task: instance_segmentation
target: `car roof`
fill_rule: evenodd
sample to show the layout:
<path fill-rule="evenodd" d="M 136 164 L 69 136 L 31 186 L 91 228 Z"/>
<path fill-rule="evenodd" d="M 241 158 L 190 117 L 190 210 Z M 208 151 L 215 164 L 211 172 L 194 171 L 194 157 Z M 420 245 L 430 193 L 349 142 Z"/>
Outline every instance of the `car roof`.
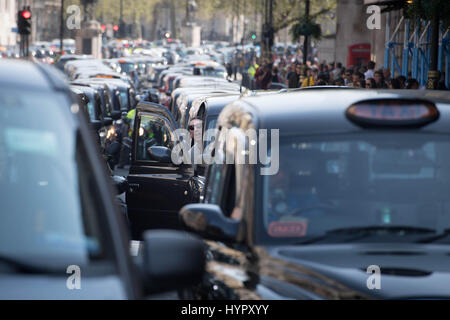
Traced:
<path fill-rule="evenodd" d="M 113 86 L 120 88 L 126 87 L 127 88 L 132 87 L 125 81 L 120 79 L 108 78 L 92 78 L 88 79 L 91 80 L 91 83 L 104 83 L 110 86 L 112 85 Z"/>
<path fill-rule="evenodd" d="M 114 63 L 134 63 L 136 62 L 132 59 L 134 58 L 128 58 L 123 57 L 119 58 L 107 59 L 105 61 L 111 62 Z"/>
<path fill-rule="evenodd" d="M 211 116 L 219 115 L 226 105 L 240 98 L 240 92 L 230 92 L 228 93 L 220 93 L 204 97 L 196 98 L 202 102 L 194 107 L 191 113 L 195 116 L 199 111 L 201 106 L 204 105 L 206 106 L 206 115 Z"/>
<path fill-rule="evenodd" d="M 43 71 L 37 64 L 21 60 L 11 59 L 0 59 L 0 87 L 9 86 L 22 88 L 31 87 L 42 90 L 51 90 L 52 86 L 48 74 Z"/>
<path fill-rule="evenodd" d="M 235 93 L 229 93 L 227 94 L 220 95 L 214 96 L 210 96 L 205 99 L 205 100 L 207 107 L 207 114 L 210 115 L 216 115 L 220 114 L 220 113 L 226 105 L 230 103 L 239 99 L 240 95 L 239 93 L 233 94 Z"/>
<path fill-rule="evenodd" d="M 86 95 L 81 89 L 75 86 L 70 85 L 72 86 L 70 86 L 71 91 L 79 95 L 82 94 Z"/>
<path fill-rule="evenodd" d="M 80 91 L 86 94 L 91 96 L 96 94 L 97 92 L 98 91 L 89 86 L 82 84 L 72 83 L 71 82 L 70 87 L 72 90 L 75 89 Z"/>
<path fill-rule="evenodd" d="M 280 129 L 280 135 L 329 133 L 351 132 L 365 129 L 354 124 L 347 119 L 345 112 L 351 105 L 365 100 L 380 99 L 406 99 L 427 100 L 436 104 L 441 114 L 448 114 L 439 121 L 424 127 L 428 129 L 437 129 L 443 131 L 450 132 L 450 107 L 450 93 L 442 91 L 406 90 L 378 90 L 356 89 L 352 90 L 330 89 L 320 90 L 303 90 L 283 92 L 273 95 L 259 95 L 243 97 L 227 106 L 228 112 L 233 108 L 245 109 L 257 118 L 259 128 Z M 226 122 L 225 112 L 219 121 Z"/>
<path fill-rule="evenodd" d="M 88 87 L 97 88 L 101 87 L 103 88 L 108 85 L 107 84 L 103 82 L 96 82 L 90 81 L 93 79 L 78 79 L 71 82 L 69 83 L 72 85 L 84 86 Z"/>

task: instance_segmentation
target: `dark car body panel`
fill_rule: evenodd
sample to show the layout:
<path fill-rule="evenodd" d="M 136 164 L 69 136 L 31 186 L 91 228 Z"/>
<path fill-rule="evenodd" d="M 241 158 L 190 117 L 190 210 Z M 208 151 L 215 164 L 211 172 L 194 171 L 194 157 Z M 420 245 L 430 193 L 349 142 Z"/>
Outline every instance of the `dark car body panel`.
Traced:
<path fill-rule="evenodd" d="M 143 231 L 147 229 L 164 228 L 178 229 L 182 226 L 179 223 L 177 214 L 179 209 L 184 205 L 194 201 L 198 201 L 198 198 L 194 198 L 192 188 L 190 181 L 193 175 L 193 167 L 185 165 L 175 166 L 177 165 L 146 161 L 136 161 L 136 152 L 137 140 L 135 134 L 133 140 L 132 162 L 127 180 L 130 187 L 126 194 L 126 198 L 128 209 L 128 214 L 131 224 L 132 234 L 134 239 L 139 239 Z M 159 116 L 168 120 L 170 124 L 169 130 L 174 131 L 177 127 L 175 122 L 168 109 L 163 106 L 153 103 L 139 103 L 136 109 L 135 127 L 134 132 L 139 131 L 139 119 L 142 114 Z"/>
<path fill-rule="evenodd" d="M 225 216 L 238 207 L 242 212 L 238 238 L 234 241 L 217 242 L 206 239 L 209 249 L 208 276 L 202 284 L 185 293 L 187 297 L 201 299 L 450 299 L 450 290 L 445 284 L 450 280 L 450 246 L 444 243 L 436 244 L 400 243 L 371 243 L 367 242 L 314 244 L 269 244 L 255 231 L 260 228 L 263 206 L 263 180 L 259 173 L 262 165 L 245 165 L 245 176 L 237 176 L 233 183 L 223 175 L 224 184 L 218 183 L 218 190 L 210 185 L 208 176 L 204 202 L 224 206 L 220 199 L 212 201 L 210 190 L 228 200 L 227 194 L 234 185 L 240 185 L 240 192 L 230 210 L 223 209 Z M 429 100 L 436 105 L 440 113 L 440 119 L 422 128 L 414 129 L 414 132 L 450 134 L 450 96 L 447 92 L 425 91 L 381 91 L 326 89 L 322 90 L 299 90 L 277 94 L 244 97 L 228 105 L 220 114 L 218 127 L 227 128 L 237 127 L 244 131 L 250 128 L 261 129 L 280 129 L 280 136 L 325 135 L 362 133 L 367 130 L 349 121 L 345 113 L 349 106 L 358 102 L 373 99 L 390 99 Z M 381 289 L 369 289 L 367 284 L 371 275 L 367 268 L 372 265 L 380 266 L 381 272 Z M 234 165 L 228 165 L 233 175 Z"/>
<path fill-rule="evenodd" d="M 17 88 L 35 90 L 50 95 L 62 95 L 66 104 L 60 106 L 75 125 L 77 130 L 77 136 L 84 144 L 86 155 L 85 162 L 92 167 L 92 178 L 98 188 L 97 196 L 102 205 L 102 212 L 98 214 L 99 221 L 101 221 L 106 243 L 111 251 L 114 271 L 110 280 L 115 284 L 111 286 L 107 285 L 111 290 L 110 297 L 135 299 L 143 296 L 143 285 L 139 283 L 136 268 L 129 255 L 129 240 L 128 233 L 123 222 L 119 219 L 120 215 L 114 200 L 114 190 L 104 163 L 100 157 L 96 143 L 84 112 L 76 112 L 70 107 L 77 103 L 69 88 L 62 79 L 57 77 L 43 66 L 21 61 L 0 61 L 0 86 L 4 88 Z M 42 285 L 48 284 L 52 275 L 33 278 L 33 274 L 27 274 L 26 278 L 12 274 L 1 274 L 0 285 L 4 293 L 5 288 L 13 283 L 26 283 L 26 286 L 11 288 L 11 298 L 30 299 L 43 299 L 51 296 L 55 298 L 61 290 L 68 290 L 65 285 L 68 275 L 63 267 L 57 283 L 55 279 L 48 289 L 52 288 L 56 291 L 44 293 Z M 85 292 L 85 299 L 99 293 L 98 288 L 94 289 L 96 281 L 93 277 L 90 287 L 93 291 Z M 33 283 L 38 284 L 39 290 L 32 290 L 27 295 L 26 288 Z M 21 75 L 17 77 L 10 78 L 13 74 Z M 102 279 L 98 278 L 98 284 L 101 285 Z M 45 263 L 52 264 L 51 260 Z M 10 70 L 15 72 L 4 72 Z"/>

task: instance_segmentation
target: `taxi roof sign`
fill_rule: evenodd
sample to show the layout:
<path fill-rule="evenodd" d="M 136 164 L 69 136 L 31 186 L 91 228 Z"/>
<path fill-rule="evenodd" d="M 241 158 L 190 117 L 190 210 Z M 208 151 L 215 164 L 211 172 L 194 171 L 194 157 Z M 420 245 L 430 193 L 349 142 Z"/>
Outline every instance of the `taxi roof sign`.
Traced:
<path fill-rule="evenodd" d="M 422 100 L 392 99 L 380 99 L 378 100 L 366 100 L 352 105 L 347 109 L 346 114 L 348 119 L 359 126 L 366 127 L 412 128 L 422 127 L 435 121 L 439 118 L 439 112 L 435 105 L 431 102 Z"/>
<path fill-rule="evenodd" d="M 120 79 L 120 77 L 118 76 L 112 75 L 102 74 L 98 74 L 91 77 L 92 78 L 101 78 L 116 79 Z"/>

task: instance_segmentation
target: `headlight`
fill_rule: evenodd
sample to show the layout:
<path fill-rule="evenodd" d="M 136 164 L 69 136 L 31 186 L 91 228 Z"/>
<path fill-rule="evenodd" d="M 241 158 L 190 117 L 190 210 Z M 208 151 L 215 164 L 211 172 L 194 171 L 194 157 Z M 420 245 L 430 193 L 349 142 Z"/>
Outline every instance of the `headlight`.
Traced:
<path fill-rule="evenodd" d="M 115 128 L 113 125 L 107 132 L 107 136 L 106 134 L 107 139 L 111 138 L 111 137 L 115 136 L 116 133 Z"/>

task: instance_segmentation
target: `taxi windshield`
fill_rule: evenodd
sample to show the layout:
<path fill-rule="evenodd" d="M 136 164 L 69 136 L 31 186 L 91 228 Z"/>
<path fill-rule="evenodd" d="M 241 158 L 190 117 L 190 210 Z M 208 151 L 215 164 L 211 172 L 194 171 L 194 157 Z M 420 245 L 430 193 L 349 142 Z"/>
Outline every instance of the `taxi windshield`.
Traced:
<path fill-rule="evenodd" d="M 0 232 L 0 257 L 8 257 L 12 259 L 28 259 L 32 258 L 41 263 L 52 263 L 88 265 L 93 261 L 105 260 L 107 251 L 100 240 L 99 215 L 104 209 L 98 197 L 99 192 L 83 141 L 80 137 L 77 125 L 70 115 L 69 104 L 62 94 L 8 89 L 0 87 L 0 191 L 1 197 Z"/>
<path fill-rule="evenodd" d="M 120 63 L 120 72 L 128 74 L 136 69 L 136 64 L 134 63 Z"/>
<path fill-rule="evenodd" d="M 279 170 L 276 175 L 264 177 L 264 233 L 267 238 L 277 241 L 289 239 L 301 242 L 310 240 L 316 237 L 333 242 L 350 241 L 348 236 L 353 236 L 352 241 L 416 241 L 427 233 L 443 234 L 450 228 L 450 199 L 448 193 L 450 189 L 450 141 L 448 136 L 433 134 L 422 134 L 391 132 L 384 132 L 322 138 L 306 139 L 302 137 L 281 139 L 279 154 Z"/>
<path fill-rule="evenodd" d="M 221 69 L 209 68 L 204 68 L 202 71 L 202 75 L 206 76 L 217 77 L 221 78 L 225 77 L 225 70 Z"/>

